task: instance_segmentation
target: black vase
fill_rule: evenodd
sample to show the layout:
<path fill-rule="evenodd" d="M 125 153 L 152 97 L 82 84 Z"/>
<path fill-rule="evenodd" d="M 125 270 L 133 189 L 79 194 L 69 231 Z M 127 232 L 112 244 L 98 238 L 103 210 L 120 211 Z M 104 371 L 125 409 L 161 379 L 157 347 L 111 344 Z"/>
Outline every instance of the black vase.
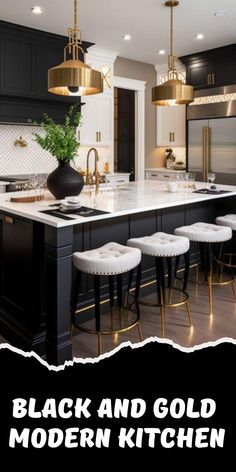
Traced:
<path fill-rule="evenodd" d="M 63 199 L 68 196 L 76 196 L 80 194 L 83 188 L 84 184 L 84 180 L 82 176 L 77 171 L 73 169 L 67 161 L 60 160 L 57 168 L 48 176 L 47 180 L 47 184 L 48 190 L 52 193 L 55 198 L 59 200 Z"/>

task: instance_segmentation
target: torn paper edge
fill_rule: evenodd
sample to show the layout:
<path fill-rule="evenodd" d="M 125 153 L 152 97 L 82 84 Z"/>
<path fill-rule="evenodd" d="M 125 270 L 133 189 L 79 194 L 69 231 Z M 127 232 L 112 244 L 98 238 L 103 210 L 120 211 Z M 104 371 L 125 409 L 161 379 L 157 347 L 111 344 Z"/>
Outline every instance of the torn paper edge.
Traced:
<path fill-rule="evenodd" d="M 184 353 L 190 353 L 211 347 L 215 347 L 225 343 L 230 343 L 236 345 L 236 340 L 232 338 L 226 337 L 221 338 L 215 341 L 208 342 L 198 345 L 191 347 L 184 347 L 176 343 L 171 340 L 154 337 L 150 337 L 143 341 L 138 343 L 133 343 L 130 341 L 124 342 L 122 343 L 111 351 L 103 354 L 98 357 L 92 358 L 73 358 L 73 360 L 67 361 L 62 365 L 58 366 L 51 365 L 46 361 L 42 359 L 39 355 L 32 351 L 26 352 L 18 348 L 14 347 L 7 343 L 0 344 L 0 350 L 7 349 L 14 353 L 19 354 L 26 358 L 34 358 L 38 361 L 44 366 L 48 368 L 48 370 L 57 372 L 65 370 L 66 367 L 71 367 L 75 364 L 96 364 L 105 359 L 107 359 L 113 356 L 123 349 L 128 347 L 132 349 L 135 349 L 143 347 L 152 342 L 168 345 Z"/>

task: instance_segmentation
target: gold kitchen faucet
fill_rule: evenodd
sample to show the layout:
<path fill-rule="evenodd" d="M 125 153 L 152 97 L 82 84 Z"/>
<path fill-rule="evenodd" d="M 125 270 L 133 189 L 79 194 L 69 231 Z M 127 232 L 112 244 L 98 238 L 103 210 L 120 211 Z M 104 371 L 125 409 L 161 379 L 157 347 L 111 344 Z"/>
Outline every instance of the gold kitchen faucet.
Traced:
<path fill-rule="evenodd" d="M 93 177 L 91 180 L 90 175 L 90 170 L 89 163 L 90 155 L 92 151 L 94 152 L 95 160 L 94 172 L 93 174 L 95 178 L 96 195 L 99 191 L 100 173 L 99 174 L 98 167 L 99 155 L 97 150 L 96 148 L 92 148 L 88 151 L 87 155 L 87 159 L 86 178 L 86 185 L 88 185 L 92 182 L 93 184 Z"/>

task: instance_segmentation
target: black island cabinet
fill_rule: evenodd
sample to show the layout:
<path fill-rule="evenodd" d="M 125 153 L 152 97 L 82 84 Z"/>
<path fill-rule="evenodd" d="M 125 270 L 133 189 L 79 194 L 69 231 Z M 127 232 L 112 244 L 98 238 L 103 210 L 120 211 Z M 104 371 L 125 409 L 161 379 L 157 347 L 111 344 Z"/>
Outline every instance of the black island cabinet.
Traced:
<path fill-rule="evenodd" d="M 34 351 L 53 365 L 60 365 L 72 358 L 72 344 L 70 332 L 70 305 L 74 274 L 72 262 L 72 252 L 94 249 L 112 241 L 126 245 L 129 238 L 142 237 L 160 231 L 173 234 L 176 227 L 195 223 L 199 221 L 213 223 L 219 214 L 234 213 L 236 194 L 231 196 L 188 204 L 179 204 L 169 207 L 131 213 L 100 219 L 95 217 L 90 221 L 67 225 L 57 226 L 33 220 L 29 217 L 21 217 L 1 209 L 0 214 L 0 333 L 13 345 L 26 351 Z M 86 311 L 95 302 L 91 278 L 84 275 L 82 279 L 81 291 L 78 302 L 78 309 Z M 144 257 L 142 264 L 142 281 L 145 285 L 144 293 L 154 289 L 149 282 L 155 280 L 155 263 L 153 258 Z M 109 288 L 106 276 L 101 283 L 101 297 L 105 302 L 109 297 Z M 193 245 L 191 257 L 194 264 L 200 259 L 199 248 Z M 124 275 L 123 288 L 127 286 L 128 280 Z M 103 311 L 109 306 L 104 304 Z"/>

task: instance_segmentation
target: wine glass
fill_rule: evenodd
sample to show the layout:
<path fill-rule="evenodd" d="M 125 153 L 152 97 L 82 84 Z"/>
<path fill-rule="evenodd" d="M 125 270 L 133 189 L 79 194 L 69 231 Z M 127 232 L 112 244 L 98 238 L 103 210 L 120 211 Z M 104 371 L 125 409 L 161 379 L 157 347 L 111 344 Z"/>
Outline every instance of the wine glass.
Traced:
<path fill-rule="evenodd" d="M 212 184 L 215 182 L 216 176 L 214 173 L 209 173 L 208 176 L 209 189 L 211 189 Z"/>
<path fill-rule="evenodd" d="M 46 190 L 47 176 L 46 174 L 39 174 L 38 177 L 39 194 L 39 198 L 42 199 L 44 198 L 44 190 Z"/>

